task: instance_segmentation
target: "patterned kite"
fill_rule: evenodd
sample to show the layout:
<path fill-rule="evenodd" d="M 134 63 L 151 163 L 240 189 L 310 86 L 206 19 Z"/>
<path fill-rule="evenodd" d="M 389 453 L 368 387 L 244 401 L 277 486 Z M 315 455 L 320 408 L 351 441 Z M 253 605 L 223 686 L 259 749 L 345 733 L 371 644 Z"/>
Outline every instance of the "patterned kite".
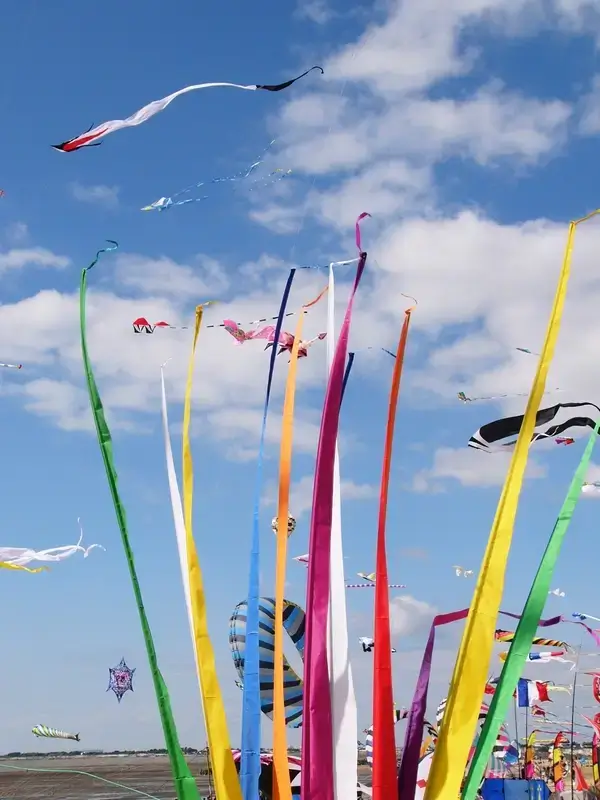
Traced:
<path fill-rule="evenodd" d="M 373 725 L 363 731 L 366 735 L 365 742 L 365 754 L 367 763 L 372 767 L 373 759 Z M 399 721 L 407 718 L 409 714 L 409 710 L 404 708 L 397 710 L 395 702 L 394 705 L 393 713 L 394 725 Z M 424 723 L 424 727 L 429 729 L 433 728 L 425 719 Z"/>
<path fill-rule="evenodd" d="M 240 345 L 247 341 L 258 339 L 268 339 L 274 335 L 275 327 L 271 325 L 263 327 L 254 331 L 244 331 L 233 319 L 225 319 L 223 322 L 223 327 L 235 340 L 237 345 Z"/>
<path fill-rule="evenodd" d="M 187 329 L 187 325 L 181 328 L 177 328 L 165 321 L 159 321 L 153 324 L 151 324 L 145 317 L 140 317 L 133 321 L 132 325 L 134 334 L 153 334 L 157 328 L 164 329 L 164 328 L 177 329 Z"/>
<path fill-rule="evenodd" d="M 531 644 L 535 646 L 545 646 L 557 648 L 562 648 L 568 652 L 572 652 L 572 647 L 563 641 L 546 638 L 537 637 L 532 640 Z M 497 629 L 495 632 L 495 640 L 499 642 L 512 642 L 515 636 L 514 632 Z"/>
<path fill-rule="evenodd" d="M 158 100 L 151 102 L 124 120 L 112 120 L 95 127 L 91 127 L 83 133 L 58 145 L 53 145 L 54 149 L 66 153 L 75 151 L 85 147 L 95 146 L 101 143 L 98 140 L 113 132 L 124 128 L 138 126 L 166 108 L 171 102 L 180 96 L 192 91 L 209 88 L 228 87 L 251 91 L 264 90 L 271 92 L 277 92 L 287 88 L 313 70 L 319 70 L 323 74 L 322 67 L 314 66 L 297 77 L 279 84 L 271 85 L 242 85 L 224 82 L 215 82 L 192 85 L 186 87 Z"/>
<path fill-rule="evenodd" d="M 123 695 L 128 691 L 134 692 L 132 681 L 136 668 L 130 669 L 127 665 L 123 657 L 115 668 L 109 668 L 109 684 L 106 691 L 112 690 L 115 694 L 120 704 Z"/>
<path fill-rule="evenodd" d="M 274 705 L 274 664 L 273 660 L 275 631 L 274 627 L 275 613 L 275 599 L 263 597 L 259 599 L 259 642 L 260 672 L 259 677 L 261 710 L 267 717 L 272 718 Z M 284 701 L 286 725 L 295 728 L 302 726 L 303 706 L 303 682 L 284 656 Z M 243 687 L 245 660 L 247 602 L 243 601 L 236 606 L 230 619 L 229 642 L 234 662 L 239 678 L 239 685 Z M 301 658 L 304 659 L 305 617 L 304 611 L 294 603 L 284 599 L 283 626 Z"/>
<path fill-rule="evenodd" d="M 280 333 L 278 342 L 279 348 L 277 355 L 280 355 L 285 352 L 291 353 L 294 345 L 294 340 L 295 338 L 293 334 L 284 331 Z M 322 332 L 312 339 L 308 340 L 301 340 L 298 349 L 298 358 L 308 357 L 308 348 L 312 346 L 315 342 L 324 340 L 327 334 Z M 266 350 L 275 345 L 273 340 L 274 334 L 274 330 L 271 336 L 271 341 L 266 345 L 265 350 Z"/>
<path fill-rule="evenodd" d="M 287 533 L 289 537 L 295 530 L 296 528 L 296 519 L 290 514 L 288 514 L 287 529 Z M 278 517 L 274 517 L 271 522 L 271 526 L 274 533 L 277 534 L 278 530 Z"/>
<path fill-rule="evenodd" d="M 80 741 L 80 733 L 73 734 L 43 725 L 37 725 L 32 728 L 32 733 L 38 737 L 54 738 Z"/>
<path fill-rule="evenodd" d="M 594 429 L 600 413 L 600 409 L 597 405 L 588 402 L 561 403 L 538 411 L 535 422 L 535 431 L 531 439 L 532 443 L 544 439 L 553 438 L 558 442 L 557 437 L 569 429 L 588 427 Z M 469 439 L 468 447 L 490 452 L 498 452 L 505 451 L 514 447 L 516 439 L 511 438 L 518 435 L 523 423 L 524 415 L 519 415 L 493 421 L 483 426 Z M 582 415 L 573 416 L 573 409 L 580 409 Z M 506 438 L 511 441 L 503 442 Z"/>

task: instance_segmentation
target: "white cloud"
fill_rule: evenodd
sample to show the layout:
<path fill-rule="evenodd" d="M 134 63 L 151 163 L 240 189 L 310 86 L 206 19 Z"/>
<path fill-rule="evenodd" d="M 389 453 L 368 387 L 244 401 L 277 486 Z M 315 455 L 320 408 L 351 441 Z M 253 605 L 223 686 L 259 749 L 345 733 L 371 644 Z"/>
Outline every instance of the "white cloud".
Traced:
<path fill-rule="evenodd" d="M 284 104 L 277 123 L 289 165 L 315 175 L 315 185 L 301 202 L 255 208 L 252 216 L 282 232 L 297 232 L 305 215 L 316 217 L 351 249 L 353 220 L 362 209 L 376 212 L 362 234 L 370 254 L 365 282 L 357 298 L 351 346 L 390 346 L 399 324 L 399 293 L 414 295 L 420 303 L 413 317 L 403 401 L 453 405 L 457 415 L 464 411 L 454 397 L 461 389 L 473 396 L 528 392 L 536 359 L 514 351 L 517 346 L 539 349 L 564 246 L 566 226 L 543 219 L 500 225 L 473 207 L 448 213 L 439 207 L 436 165 L 450 156 L 474 160 L 485 168 L 503 157 L 506 169 L 544 157 L 562 142 L 571 109 L 560 100 L 528 98 L 492 79 L 462 94 L 428 90 L 442 80 L 469 70 L 479 54 L 463 49 L 465 28 L 480 25 L 497 36 L 512 33 L 517 21 L 529 32 L 550 22 L 535 15 L 541 6 L 533 0 L 459 0 L 451 4 L 406 0 L 387 5 L 385 18 L 368 32 L 362 45 L 349 44 L 332 57 L 323 80 L 303 84 L 311 89 Z M 242 266 L 222 265 L 204 256 L 191 256 L 181 264 L 164 255 L 122 254 L 114 259 L 117 289 L 100 291 L 92 280 L 89 298 L 90 349 L 105 400 L 116 424 L 124 425 L 158 408 L 158 366 L 172 356 L 167 370 L 170 402 L 182 399 L 190 332 L 160 331 L 152 336 L 132 336 L 130 321 L 139 315 L 190 326 L 196 301 L 227 296 L 225 301 L 206 312 L 206 322 L 217 323 L 230 314 L 242 322 L 276 314 L 286 273 L 284 261 L 264 253 Z M 195 400 L 205 413 L 196 416 L 195 431 L 215 438 L 229 459 L 255 459 L 264 390 L 264 351 L 254 344 L 237 347 L 221 328 L 201 332 Z M 75 293 L 44 292 L 0 308 L 0 332 L 8 355 L 27 364 L 33 379 L 57 381 L 50 395 L 82 388 Z M 565 321 L 549 385 L 568 389 L 560 399 L 593 399 L 600 394 L 600 382 L 591 368 L 600 331 L 596 312 L 600 299 L 595 257 L 600 247 L 600 226 L 589 223 L 578 234 Z M 441 490 L 450 478 L 466 485 L 497 485 L 507 468 L 503 457 L 467 451 L 468 429 L 459 449 L 443 448 L 434 453 L 432 465 L 414 478 L 416 490 Z M 319 428 L 319 401 L 310 406 L 299 402 L 294 441 L 299 452 L 314 454 Z M 27 388 L 33 412 L 49 414 L 62 425 L 80 425 L 77 402 L 39 404 L 35 384 Z M 299 392 L 324 389 L 323 355 L 316 347 L 299 368 Z M 552 24 L 564 30 L 580 25 L 591 4 L 551 0 Z M 365 380 L 387 381 L 389 372 L 375 351 L 355 363 L 355 375 Z M 298 272 L 290 308 L 296 308 L 320 288 L 320 277 Z M 38 248 L 0 254 L 0 269 L 35 261 L 32 256 L 69 261 Z M 281 436 L 277 414 L 286 376 L 283 369 L 276 376 L 268 442 L 274 450 Z M 483 422 L 523 408 L 522 397 L 480 406 Z M 307 315 L 307 335 L 323 330 L 324 303 Z M 361 80 L 360 92 L 339 91 L 346 81 Z M 317 178 L 329 176 L 328 190 L 318 193 Z M 340 280 L 338 296 L 343 307 L 347 281 Z M 534 464 L 530 476 L 544 468 Z"/>
<path fill-rule="evenodd" d="M 309 216 L 339 227 L 351 224 L 358 200 L 372 203 L 372 211 L 382 216 L 431 213 L 436 196 L 433 167 L 451 158 L 473 161 L 481 166 L 530 167 L 558 152 L 565 144 L 573 115 L 572 105 L 559 98 L 538 98 L 505 87 L 498 77 L 486 75 L 485 81 L 459 92 L 455 84 L 438 88 L 447 79 L 474 75 L 482 55 L 476 47 L 465 44 L 465 33 L 483 32 L 499 37 L 527 37 L 547 29 L 593 34 L 600 31 L 600 10 L 592 0 L 465 0 L 444 4 L 436 0 L 394 0 L 377 10 L 386 14 L 368 27 L 356 41 L 343 46 L 324 64 L 325 74 L 321 80 L 309 82 L 284 105 L 274 126 L 283 159 L 297 173 L 316 177 L 350 172 L 346 184 L 259 207 L 252 214 L 252 219 L 281 234 L 295 233 L 300 221 Z M 398 164 L 396 175 L 385 167 Z"/>
<path fill-rule="evenodd" d="M 37 247 L 23 249 L 15 248 L 4 252 L 0 252 L 0 272 L 22 269 L 27 266 L 48 267 L 61 269 L 66 267 L 71 263 L 68 257 L 57 255 L 44 248 Z"/>
<path fill-rule="evenodd" d="M 307 475 L 292 484 L 290 491 L 290 513 L 298 520 L 312 509 L 312 502 L 314 482 L 314 475 Z M 378 487 L 367 484 L 358 484 L 351 480 L 342 480 L 341 487 L 341 493 L 343 501 L 356 501 L 373 499 L 378 496 Z M 270 483 L 266 488 L 263 499 L 263 503 L 268 506 L 276 506 L 278 494 L 278 484 Z"/>
<path fill-rule="evenodd" d="M 119 194 L 120 190 L 118 186 L 108 186 L 103 184 L 86 186 L 78 182 L 74 182 L 69 185 L 69 189 L 73 197 L 80 202 L 95 204 L 104 206 L 108 208 L 116 208 L 119 204 Z"/>
<path fill-rule="evenodd" d="M 324 0 L 301 0 L 298 4 L 296 13 L 299 18 L 308 20 L 319 25 L 323 25 L 334 19 L 335 13 Z"/>
<path fill-rule="evenodd" d="M 13 245 L 21 245 L 29 239 L 29 233 L 28 226 L 23 222 L 14 222 L 7 226 L 5 235 L 8 242 Z"/>
<path fill-rule="evenodd" d="M 391 599 L 390 604 L 390 623 L 392 635 L 396 637 L 407 636 L 426 628 L 430 625 L 433 618 L 438 612 L 437 608 L 425 601 L 419 600 L 410 595 L 402 595 Z"/>
<path fill-rule="evenodd" d="M 444 489 L 444 482 L 450 479 L 458 481 L 463 486 L 484 488 L 503 484 L 510 461 L 510 453 L 486 453 L 466 447 L 466 443 L 464 448 L 440 448 L 435 451 L 432 467 L 418 472 L 413 479 L 413 490 L 419 492 L 436 492 Z M 543 478 L 546 474 L 546 467 L 537 463 L 531 456 L 528 461 L 527 478 Z"/>
<path fill-rule="evenodd" d="M 163 256 L 152 258 L 137 254 L 124 254 L 116 256 L 116 276 L 120 284 L 138 290 L 141 294 L 153 296 L 194 297 L 200 302 L 210 299 L 208 295 L 223 293 L 230 286 L 224 267 L 212 258 L 203 255 L 195 256 L 195 267 L 178 264 L 169 257 Z"/>
<path fill-rule="evenodd" d="M 589 136 L 595 136 L 600 133 L 600 75 L 595 75 L 593 79 L 589 93 L 583 98 L 581 115 L 579 127 L 582 134 Z"/>
<path fill-rule="evenodd" d="M 24 405 L 27 410 L 40 416 L 51 418 L 59 428 L 69 431 L 94 431 L 94 426 L 87 393 L 83 389 L 74 386 L 67 381 L 62 381 L 47 379 L 37 379 L 28 382 L 22 387 L 12 386 L 9 391 L 14 394 L 22 394 L 24 398 Z"/>

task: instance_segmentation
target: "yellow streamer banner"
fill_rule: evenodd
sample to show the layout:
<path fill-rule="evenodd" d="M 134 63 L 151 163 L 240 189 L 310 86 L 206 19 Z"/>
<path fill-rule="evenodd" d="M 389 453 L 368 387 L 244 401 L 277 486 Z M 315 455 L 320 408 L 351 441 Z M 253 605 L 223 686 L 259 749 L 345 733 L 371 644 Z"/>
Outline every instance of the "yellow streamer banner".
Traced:
<path fill-rule="evenodd" d="M 425 800 L 450 800 L 458 797 L 475 732 L 494 642 L 494 634 L 504 586 L 504 580 L 519 498 L 523 482 L 537 411 L 541 402 L 560 327 L 570 274 L 573 245 L 577 225 L 600 213 L 600 209 L 585 217 L 570 223 L 565 254 L 544 343 L 520 432 L 515 447 L 488 541 L 450 685 L 444 718 L 434 755 L 425 793 Z"/>
<path fill-rule="evenodd" d="M 292 800 L 291 787 L 287 754 L 287 736 L 285 718 L 283 661 L 284 657 L 283 636 L 283 612 L 287 550 L 289 503 L 293 438 L 293 427 L 298 356 L 305 314 L 299 313 L 287 377 L 282 420 L 278 506 L 277 546 L 276 551 L 274 671 L 273 742 L 273 761 L 275 776 L 275 800 Z M 327 286 L 317 298 L 302 307 L 302 311 L 316 305 L 328 290 Z"/>
<path fill-rule="evenodd" d="M 183 431 L 183 499 L 188 567 L 195 646 L 208 742 L 217 800 L 242 800 L 241 789 L 232 753 L 224 705 L 217 674 L 213 647 L 209 636 L 203 578 L 193 536 L 192 516 L 193 496 L 193 465 L 190 442 L 191 401 L 196 349 L 203 313 L 204 305 L 196 307 L 195 323 L 192 350 L 189 362 L 184 402 Z"/>
<path fill-rule="evenodd" d="M 0 568 L 18 571 L 23 571 L 34 574 L 39 573 L 43 571 L 48 571 L 49 567 L 29 568 L 25 566 L 17 565 L 7 562 L 0 562 Z"/>

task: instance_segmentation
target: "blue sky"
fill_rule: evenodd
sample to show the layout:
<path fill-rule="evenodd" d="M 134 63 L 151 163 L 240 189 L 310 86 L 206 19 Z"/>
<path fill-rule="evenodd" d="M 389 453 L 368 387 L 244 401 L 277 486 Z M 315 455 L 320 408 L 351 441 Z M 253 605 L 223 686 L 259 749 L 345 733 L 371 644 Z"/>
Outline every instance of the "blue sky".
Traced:
<path fill-rule="evenodd" d="M 86 747 L 159 747 L 161 734 L 131 589 L 84 390 L 78 337 L 77 296 L 80 270 L 107 237 L 120 241 L 119 255 L 107 256 L 90 276 L 89 313 L 90 350 L 115 436 L 115 454 L 144 596 L 184 745 L 202 746 L 204 739 L 168 497 L 159 414 L 159 366 L 167 357 L 171 419 L 177 462 L 188 334 L 174 330 L 134 339 L 130 322 L 139 315 L 190 325 L 197 301 L 220 299 L 206 321 L 217 323 L 230 314 L 241 321 L 275 314 L 288 267 L 354 257 L 352 222 L 363 209 L 374 214 L 362 227 L 370 261 L 356 309 L 352 348 L 395 346 L 406 292 L 417 297 L 398 425 L 388 524 L 390 577 L 409 586 L 393 603 L 396 698 L 408 703 L 431 614 L 467 606 L 474 583 L 454 577 L 453 563 L 478 570 L 507 462 L 466 449 L 467 438 L 483 423 L 523 408 L 522 398 L 463 406 L 454 397 L 461 388 L 473 396 L 528 391 L 536 360 L 513 349 L 540 347 L 569 220 L 598 206 L 600 91 L 595 78 L 600 17 L 592 2 L 534 2 L 403 0 L 345 12 L 325 3 L 207 6 L 188 0 L 90 4 L 5 0 L 0 42 L 3 109 L 0 182 L 1 359 L 25 365 L 0 376 L 0 399 L 4 408 L 3 546 L 45 548 L 75 543 L 81 516 L 87 541 L 107 548 L 55 566 L 48 575 L 2 574 L 5 687 L 0 751 L 38 747 L 29 730 L 37 722 L 81 732 Z M 195 532 L 206 585 L 210 623 L 234 744 L 239 740 L 240 697 L 228 646 L 228 617 L 246 590 L 259 419 L 268 362 L 260 347 L 236 347 L 223 331 L 204 331 L 199 347 L 193 445 L 196 473 Z M 343 411 L 341 438 L 347 576 L 373 569 L 378 487 L 391 359 L 373 350 L 359 353 Z M 504 608 L 518 613 L 584 444 L 532 451 L 507 577 Z M 549 384 L 566 389 L 561 398 L 599 402 L 595 364 L 600 288 L 596 275 L 600 230 L 592 222 L 579 235 L 564 329 Z M 299 520 L 290 555 L 306 553 L 312 469 L 325 381 L 325 347 L 316 346 L 300 368 L 292 508 Z M 326 69 L 279 95 L 212 90 L 186 95 L 145 125 L 108 136 L 101 147 L 63 156 L 49 147 L 107 119 L 119 118 L 185 85 L 207 81 L 278 83 L 319 62 Z M 594 612 L 596 502 L 586 499 L 577 510 L 554 582 L 568 597 L 549 599 L 548 613 Z M 207 201 L 161 214 L 142 214 L 138 208 L 193 182 L 240 171 L 276 138 L 265 169 L 293 169 L 291 179 L 252 191 L 224 184 Z M 264 593 L 272 592 L 274 543 L 271 531 L 284 370 L 280 361 L 271 418 L 262 530 Z M 370 657 L 359 652 L 357 636 L 372 634 L 372 595 L 361 590 L 348 595 L 361 728 L 370 723 Z M 431 706 L 443 696 L 460 630 L 440 634 Z M 135 690 L 119 704 L 106 690 L 108 670 L 123 657 L 136 669 Z M 326 279 L 313 271 L 298 272 L 291 309 L 313 298 Z M 290 562 L 287 597 L 303 605 L 305 568 Z M 307 335 L 323 330 L 324 306 L 306 319 Z M 339 271 L 340 318 L 351 273 Z M 556 636 L 579 642 L 577 630 L 563 625 Z M 540 675 L 567 681 L 567 666 Z"/>

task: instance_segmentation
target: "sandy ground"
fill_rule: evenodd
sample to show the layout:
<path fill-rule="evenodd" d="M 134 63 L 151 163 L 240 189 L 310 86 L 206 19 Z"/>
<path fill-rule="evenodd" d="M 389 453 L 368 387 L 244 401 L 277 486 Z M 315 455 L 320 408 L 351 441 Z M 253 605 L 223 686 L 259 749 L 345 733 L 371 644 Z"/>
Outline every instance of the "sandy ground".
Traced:
<path fill-rule="evenodd" d="M 145 798 L 157 798 L 161 800 L 174 800 L 175 796 L 172 785 L 168 761 L 164 756 L 151 757 L 77 757 L 50 759 L 20 759 L 0 761 L 0 800 L 40 800 L 44 798 L 58 800 L 129 800 Z M 209 795 L 209 782 L 206 774 L 206 761 L 202 755 L 187 759 L 201 795 Z M 365 783 L 370 783 L 370 769 L 360 768 L 360 780 Z"/>
<path fill-rule="evenodd" d="M 0 761 L 0 799 L 5 800 L 29 800 L 47 798 L 58 800 L 131 800 L 147 797 L 171 800 L 175 798 L 167 759 L 163 756 L 151 757 L 79 757 L 52 759 L 26 759 Z M 206 768 L 205 758 L 201 757 L 190 757 L 189 763 L 201 795 L 209 793 L 208 777 L 201 774 Z"/>

